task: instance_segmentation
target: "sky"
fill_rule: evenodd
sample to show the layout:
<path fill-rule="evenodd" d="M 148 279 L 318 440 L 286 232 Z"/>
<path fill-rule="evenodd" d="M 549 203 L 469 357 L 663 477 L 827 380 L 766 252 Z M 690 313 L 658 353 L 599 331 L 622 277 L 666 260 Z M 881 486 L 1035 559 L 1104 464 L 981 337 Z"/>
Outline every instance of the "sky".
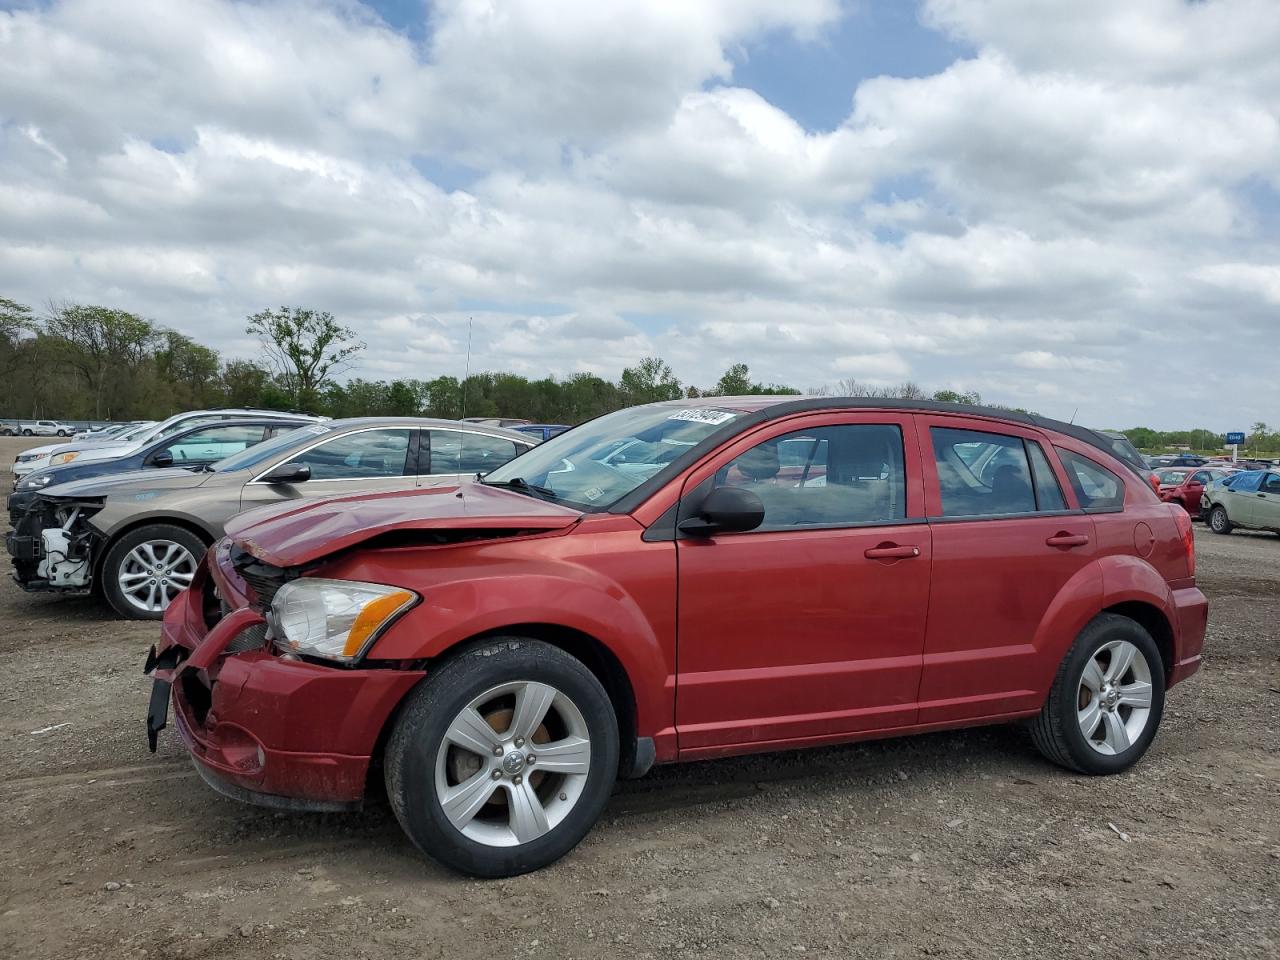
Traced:
<path fill-rule="evenodd" d="M 609 378 L 647 354 L 664 358 L 683 382 L 710 386 L 731 362 L 747 362 L 755 379 L 813 389 L 846 380 L 980 391 L 982 398 L 1100 427 L 1247 429 L 1256 421 L 1280 422 L 1280 1 L 1274 0 L 576 0 L 0 0 L 0 295 L 36 306 L 57 298 L 127 308 L 239 358 L 257 354 L 244 317 L 269 305 L 292 304 L 330 310 L 369 345 L 353 375 L 374 378 L 461 376 L 472 326 L 471 369 L 562 376 L 585 370 Z"/>

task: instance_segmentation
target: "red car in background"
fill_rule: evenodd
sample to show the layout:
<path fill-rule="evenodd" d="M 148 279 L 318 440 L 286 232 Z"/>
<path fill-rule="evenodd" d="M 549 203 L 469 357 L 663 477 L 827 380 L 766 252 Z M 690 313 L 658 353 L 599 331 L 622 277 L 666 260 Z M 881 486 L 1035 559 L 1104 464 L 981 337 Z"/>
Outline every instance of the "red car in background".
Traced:
<path fill-rule="evenodd" d="M 146 670 L 155 677 L 146 726 L 153 746 L 172 709 L 178 731 L 205 781 L 230 796 L 293 810 L 358 808 L 372 782 L 385 790 L 401 826 L 420 850 L 458 870 L 505 877 L 547 865 L 574 848 L 605 809 L 617 777 L 642 776 L 651 765 L 1008 721 L 1025 721 L 1035 745 L 1050 761 L 1083 774 L 1118 774 L 1142 758 L 1160 725 L 1166 690 L 1198 670 L 1208 605 L 1197 585 L 1191 521 L 1183 509 L 1164 503 L 1107 438 L 1081 427 L 1005 410 L 926 402 L 822 398 L 718 397 L 633 407 L 576 427 L 477 479 L 446 487 L 293 502 L 242 514 L 201 562 L 190 589 L 170 604 Z"/>
<path fill-rule="evenodd" d="M 1214 480 L 1221 479 L 1239 471 L 1230 468 L 1205 466 L 1200 468 L 1190 467 L 1170 467 L 1158 469 L 1155 474 L 1159 480 L 1159 495 L 1164 502 L 1180 504 L 1192 518 L 1200 518 L 1202 497 L 1205 487 Z"/>

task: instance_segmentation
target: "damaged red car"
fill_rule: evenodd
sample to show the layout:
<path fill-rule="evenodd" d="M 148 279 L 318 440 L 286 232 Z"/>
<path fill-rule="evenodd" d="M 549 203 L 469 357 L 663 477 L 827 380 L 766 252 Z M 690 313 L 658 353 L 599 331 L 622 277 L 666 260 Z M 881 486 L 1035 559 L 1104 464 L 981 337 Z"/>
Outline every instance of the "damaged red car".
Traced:
<path fill-rule="evenodd" d="M 600 816 L 618 777 L 640 777 L 654 764 L 803 747 L 961 726 L 1021 721 L 1048 760 L 1086 775 L 1122 772 L 1142 757 L 1158 731 L 1167 689 L 1198 669 L 1208 606 L 1196 583 L 1190 520 L 1181 508 L 1160 502 L 1137 463 L 1124 462 L 1106 438 L 1085 428 L 1007 411 L 924 402 L 752 397 L 680 401 L 626 409 L 574 428 L 476 480 L 446 487 L 290 503 L 243 514 L 203 559 L 190 589 L 171 604 L 146 668 L 155 678 L 147 723 L 152 743 L 171 718 L 202 776 L 218 791 L 249 801 L 293 809 L 352 810 L 373 790 L 385 790 L 403 830 L 422 851 L 453 868 L 481 876 L 504 876 L 542 867 L 573 849 Z"/>

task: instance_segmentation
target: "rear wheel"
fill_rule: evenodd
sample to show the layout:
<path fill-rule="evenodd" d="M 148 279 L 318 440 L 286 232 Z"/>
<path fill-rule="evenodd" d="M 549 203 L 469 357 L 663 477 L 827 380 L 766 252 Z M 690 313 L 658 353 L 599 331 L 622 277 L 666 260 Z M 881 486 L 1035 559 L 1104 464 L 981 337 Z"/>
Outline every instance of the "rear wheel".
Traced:
<path fill-rule="evenodd" d="M 1223 535 L 1232 533 L 1233 526 L 1224 507 L 1217 505 L 1212 508 L 1209 517 L 1209 525 L 1211 530 L 1215 533 Z"/>
<path fill-rule="evenodd" d="M 167 524 L 158 524 L 138 528 L 123 535 L 110 547 L 98 572 L 103 594 L 112 607 L 123 617 L 131 619 L 160 619 L 173 599 L 191 583 L 200 558 L 207 548 L 204 542 L 190 530 Z"/>
<path fill-rule="evenodd" d="M 431 673 L 409 698 L 386 747 L 385 773 L 388 796 L 401 826 L 420 850 L 451 868 L 483 877 L 511 876 L 546 866 L 569 852 L 586 834 L 604 809 L 616 778 L 619 752 L 617 719 L 601 683 L 579 660 L 546 643 L 516 638 L 500 638 L 474 646 Z"/>
<path fill-rule="evenodd" d="M 1086 774 L 1112 774 L 1127 770 L 1145 754 L 1158 729 L 1164 705 L 1164 676 L 1162 660 L 1155 642 L 1141 625 L 1125 617 L 1105 613 L 1094 619 L 1081 633 L 1059 668 L 1045 706 L 1030 727 L 1035 745 L 1045 757 L 1060 765 Z"/>
<path fill-rule="evenodd" d="M 33 431 L 30 429 L 25 429 L 21 432 L 23 436 L 28 436 L 28 437 L 33 435 Z"/>

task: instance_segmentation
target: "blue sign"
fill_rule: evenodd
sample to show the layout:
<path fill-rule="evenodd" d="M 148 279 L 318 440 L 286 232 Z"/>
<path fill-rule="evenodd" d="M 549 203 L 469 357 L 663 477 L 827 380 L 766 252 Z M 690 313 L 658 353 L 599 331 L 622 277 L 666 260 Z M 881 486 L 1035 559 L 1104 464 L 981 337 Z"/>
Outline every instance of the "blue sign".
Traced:
<path fill-rule="evenodd" d="M 1226 434 L 1225 439 L 1226 444 L 1231 445 L 1237 445 L 1245 443 L 1245 433 L 1241 432 L 1230 432 Z"/>

